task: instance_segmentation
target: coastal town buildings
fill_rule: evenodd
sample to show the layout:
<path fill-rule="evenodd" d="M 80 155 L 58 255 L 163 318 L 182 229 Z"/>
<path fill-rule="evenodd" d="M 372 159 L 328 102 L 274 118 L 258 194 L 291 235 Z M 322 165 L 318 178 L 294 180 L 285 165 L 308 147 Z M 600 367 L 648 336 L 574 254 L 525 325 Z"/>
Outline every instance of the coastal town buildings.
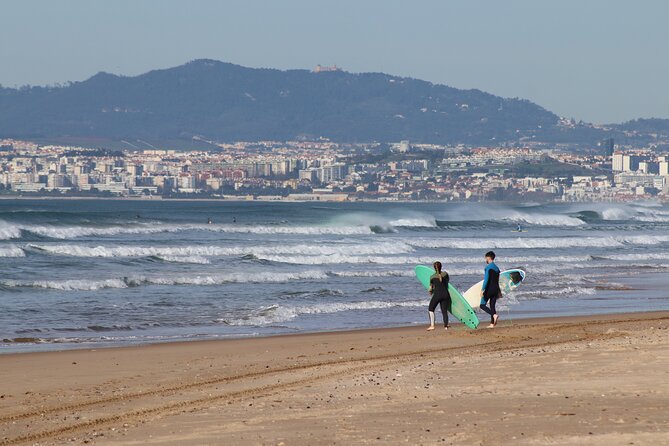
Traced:
<path fill-rule="evenodd" d="M 35 144 L 27 141 L 1 140 L 0 145 L 0 192 L 5 195 L 102 196 L 157 198 L 194 198 L 300 200 L 371 200 L 394 201 L 421 200 L 475 201 L 494 200 L 578 201 L 620 201 L 644 198 L 669 199 L 669 155 L 647 150 L 619 150 L 609 153 L 576 154 L 551 150 L 513 147 L 449 147 L 413 144 L 406 141 L 384 146 L 380 144 L 337 144 L 330 141 L 262 142 L 219 144 L 220 150 L 183 151 L 158 149 L 125 151 L 112 151 L 95 148 Z"/>

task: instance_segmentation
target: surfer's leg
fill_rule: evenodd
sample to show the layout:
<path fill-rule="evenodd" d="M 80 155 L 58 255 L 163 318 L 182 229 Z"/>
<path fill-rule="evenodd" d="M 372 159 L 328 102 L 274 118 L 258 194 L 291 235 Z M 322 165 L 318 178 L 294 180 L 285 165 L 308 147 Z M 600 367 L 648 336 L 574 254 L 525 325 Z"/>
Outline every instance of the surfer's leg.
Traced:
<path fill-rule="evenodd" d="M 439 300 L 435 297 L 437 296 L 433 296 L 429 303 L 428 312 L 430 321 L 430 325 L 427 330 L 434 330 L 435 322 L 435 313 L 434 313 L 439 302 Z"/>
<path fill-rule="evenodd" d="M 427 329 L 428 331 L 433 330 L 434 330 L 435 326 L 435 315 L 434 311 L 429 311 L 428 314 L 429 314 L 430 324 L 428 328 Z"/>
<path fill-rule="evenodd" d="M 488 302 L 488 299 L 483 299 L 481 300 L 480 309 L 487 313 L 492 317 L 493 313 L 494 315 L 493 311 L 485 304 Z"/>
<path fill-rule="evenodd" d="M 496 325 L 498 319 L 498 315 L 496 311 L 496 304 L 497 296 L 490 298 L 490 307 L 492 312 L 491 315 L 491 324 Z"/>
<path fill-rule="evenodd" d="M 448 315 L 449 301 L 446 299 L 442 299 L 440 302 L 440 306 L 443 317 L 444 325 L 444 327 L 448 327 Z"/>
<path fill-rule="evenodd" d="M 480 307 L 483 311 L 489 314 L 491 318 L 491 322 L 488 328 L 490 328 L 494 327 L 494 316 L 495 312 L 494 307 L 494 298 L 488 298 L 490 299 L 485 298 L 487 299 L 482 299 Z M 485 304 L 489 302 L 490 302 L 490 307 L 489 307 Z"/>

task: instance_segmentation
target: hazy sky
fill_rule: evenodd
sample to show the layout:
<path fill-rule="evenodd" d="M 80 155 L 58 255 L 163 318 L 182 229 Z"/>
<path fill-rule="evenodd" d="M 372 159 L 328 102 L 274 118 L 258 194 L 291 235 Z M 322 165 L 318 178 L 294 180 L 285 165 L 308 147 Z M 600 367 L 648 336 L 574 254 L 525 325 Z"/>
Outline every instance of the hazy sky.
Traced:
<path fill-rule="evenodd" d="M 178 65 L 195 58 L 211 58 L 253 67 L 304 68 L 335 63 L 351 72 L 377 71 L 423 79 L 460 88 L 476 88 L 506 97 L 527 98 L 560 115 L 598 122 L 621 121 L 638 117 L 669 117 L 669 0 L 423 0 L 362 0 L 188 1 L 158 0 L 1 0 L 0 5 L 0 85 L 9 86 L 83 80 L 99 71 L 128 75 Z"/>

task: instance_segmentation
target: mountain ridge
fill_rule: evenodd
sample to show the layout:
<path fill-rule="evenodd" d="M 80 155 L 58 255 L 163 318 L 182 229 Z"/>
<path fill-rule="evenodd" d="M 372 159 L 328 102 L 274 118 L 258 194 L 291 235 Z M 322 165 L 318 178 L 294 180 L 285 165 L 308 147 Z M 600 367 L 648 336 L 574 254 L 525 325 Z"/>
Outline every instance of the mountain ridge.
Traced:
<path fill-rule="evenodd" d="M 592 144 L 608 133 L 598 128 L 583 126 L 577 131 L 560 126 L 559 116 L 525 99 L 499 97 L 477 89 L 465 90 L 422 80 L 379 73 L 351 73 L 344 71 L 315 72 L 302 69 L 251 68 L 211 59 L 197 59 L 176 67 L 156 69 L 132 77 L 100 72 L 83 81 L 69 83 L 65 86 L 0 88 L 0 137 L 29 138 L 82 138 L 191 140 L 198 136 L 215 141 L 316 139 L 322 137 L 342 142 L 396 141 L 406 139 L 416 142 L 446 144 L 476 144 L 519 143 L 523 141 L 560 141 Z M 659 120 L 652 120 L 652 125 L 643 120 L 644 128 L 665 124 Z M 615 127 L 614 132 L 631 130 Z"/>

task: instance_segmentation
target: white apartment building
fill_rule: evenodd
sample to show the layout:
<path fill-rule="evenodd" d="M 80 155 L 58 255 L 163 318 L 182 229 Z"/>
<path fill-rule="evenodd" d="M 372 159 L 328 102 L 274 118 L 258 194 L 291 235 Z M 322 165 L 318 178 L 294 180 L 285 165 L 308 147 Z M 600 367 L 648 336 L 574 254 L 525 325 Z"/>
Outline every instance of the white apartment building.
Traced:
<path fill-rule="evenodd" d="M 664 176 L 669 176 L 669 162 L 667 161 L 661 161 L 659 164 L 659 175 Z"/>

